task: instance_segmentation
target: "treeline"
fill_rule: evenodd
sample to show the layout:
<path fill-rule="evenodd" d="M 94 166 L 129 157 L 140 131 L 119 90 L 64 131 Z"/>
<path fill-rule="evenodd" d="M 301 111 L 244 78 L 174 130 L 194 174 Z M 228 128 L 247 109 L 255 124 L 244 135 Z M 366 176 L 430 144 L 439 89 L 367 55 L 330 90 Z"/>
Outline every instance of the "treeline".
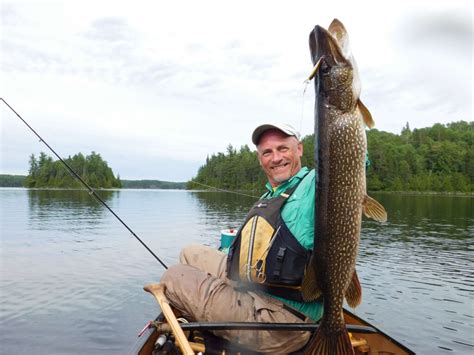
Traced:
<path fill-rule="evenodd" d="M 0 174 L 0 187 L 23 187 L 26 176 L 24 175 L 18 175 Z"/>
<path fill-rule="evenodd" d="M 38 160 L 33 153 L 29 160 L 29 168 L 28 175 L 24 181 L 24 186 L 31 188 L 41 188 L 45 187 L 62 188 L 78 188 L 82 186 L 76 179 L 72 177 L 63 164 L 59 160 L 55 160 L 41 151 Z M 94 188 L 119 188 L 122 186 L 119 176 L 115 177 L 112 170 L 98 153 L 93 152 L 85 157 L 81 152 L 64 160 L 88 185 Z"/>
<path fill-rule="evenodd" d="M 474 187 L 474 122 L 459 121 L 447 124 L 436 124 L 431 127 L 411 130 L 407 122 L 400 135 L 374 130 L 368 131 L 367 138 L 371 165 L 367 175 L 368 181 L 368 188 L 372 190 L 403 191 L 463 192 L 468 193 L 472 192 Z"/>
<path fill-rule="evenodd" d="M 121 180 L 122 186 L 123 188 L 136 189 L 186 189 L 186 182 L 172 182 L 156 180 Z"/>
<path fill-rule="evenodd" d="M 441 124 L 436 124 L 431 127 L 411 130 L 408 123 L 399 135 L 373 129 L 367 132 L 369 159 L 370 164 L 367 171 L 367 182 L 369 190 L 389 191 L 407 191 L 462 192 L 469 193 L 473 191 L 474 183 L 474 122 L 459 121 L 445 125 Z M 237 150 L 229 144 L 226 153 L 214 154 L 206 159 L 206 163 L 198 170 L 197 176 L 187 183 L 187 189 L 200 189 L 212 186 L 219 188 L 235 190 L 262 190 L 266 179 L 258 163 L 255 151 L 251 151 L 246 145 Z M 314 151 L 314 136 L 310 135 L 303 138 L 304 152 L 302 160 L 303 166 L 314 167 L 313 155 Z"/>
<path fill-rule="evenodd" d="M 206 158 L 206 163 L 198 169 L 197 176 L 187 183 L 187 189 L 205 189 L 211 187 L 233 190 L 262 190 L 266 179 L 258 162 L 255 151 L 251 151 L 247 145 L 242 146 L 238 152 L 232 145 L 228 145 L 226 153 L 213 154 Z"/>

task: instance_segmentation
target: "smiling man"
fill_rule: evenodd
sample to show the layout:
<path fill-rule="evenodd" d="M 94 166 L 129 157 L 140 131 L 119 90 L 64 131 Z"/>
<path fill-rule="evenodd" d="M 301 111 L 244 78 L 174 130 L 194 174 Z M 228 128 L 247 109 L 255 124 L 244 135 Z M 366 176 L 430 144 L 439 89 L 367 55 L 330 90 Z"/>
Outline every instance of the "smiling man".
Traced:
<path fill-rule="evenodd" d="M 297 323 L 318 321 L 322 315 L 322 304 L 318 302 L 304 302 L 301 292 L 301 283 L 313 248 L 314 230 L 315 171 L 301 166 L 303 148 L 299 134 L 292 126 L 285 124 L 265 124 L 256 128 L 252 135 L 252 141 L 257 147 L 258 160 L 267 177 L 266 193 L 252 207 L 237 234 L 235 241 L 230 248 L 228 255 L 209 247 L 194 245 L 185 248 L 180 255 L 180 264 L 170 267 L 164 274 L 161 280 L 170 303 L 189 320 L 207 322 L 242 322 Z M 215 331 L 217 335 L 254 351 L 273 353 L 289 353 L 302 348 L 309 339 L 309 333 L 300 331 L 289 332 L 233 330 L 229 331 Z"/>
<path fill-rule="evenodd" d="M 289 179 L 301 169 L 301 158 L 303 151 L 302 143 L 299 140 L 299 133 L 292 127 L 286 124 L 274 125 L 267 124 L 257 127 L 252 136 L 252 141 L 257 147 L 259 161 L 268 179 L 271 186 L 275 187 Z"/>

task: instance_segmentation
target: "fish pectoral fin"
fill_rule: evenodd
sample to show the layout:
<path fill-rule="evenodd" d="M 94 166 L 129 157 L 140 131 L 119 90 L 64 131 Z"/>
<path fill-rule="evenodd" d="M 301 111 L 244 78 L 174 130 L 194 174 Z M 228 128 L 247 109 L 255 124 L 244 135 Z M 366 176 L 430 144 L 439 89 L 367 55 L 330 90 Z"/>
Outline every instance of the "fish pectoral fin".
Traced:
<path fill-rule="evenodd" d="M 313 266 L 311 260 L 306 270 L 302 283 L 301 288 L 301 292 L 304 300 L 307 302 L 313 301 L 321 297 L 322 293 L 317 281 L 316 272 Z"/>
<path fill-rule="evenodd" d="M 387 213 L 384 207 L 378 202 L 374 199 L 366 195 L 362 204 L 362 209 L 365 216 L 373 219 L 380 222 L 386 222 L 387 218 Z"/>
<path fill-rule="evenodd" d="M 373 128 L 375 125 L 374 121 L 371 114 L 367 108 L 362 102 L 359 98 L 358 101 L 357 105 L 362 116 L 365 124 L 368 128 Z"/>
<path fill-rule="evenodd" d="M 361 303 L 362 299 L 362 291 L 361 287 L 356 270 L 355 269 L 350 283 L 345 293 L 345 297 L 348 304 L 351 308 L 355 308 L 356 307 Z"/>

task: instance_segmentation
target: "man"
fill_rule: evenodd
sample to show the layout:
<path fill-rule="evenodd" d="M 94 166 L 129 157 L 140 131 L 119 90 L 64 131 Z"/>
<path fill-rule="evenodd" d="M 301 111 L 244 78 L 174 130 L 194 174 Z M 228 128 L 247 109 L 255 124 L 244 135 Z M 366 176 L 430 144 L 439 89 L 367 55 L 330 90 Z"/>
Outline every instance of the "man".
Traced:
<path fill-rule="evenodd" d="M 184 249 L 180 256 L 180 264 L 170 267 L 164 274 L 161 280 L 170 303 L 186 317 L 196 321 L 215 321 L 287 323 L 316 322 L 322 317 L 322 304 L 318 302 L 304 302 L 299 291 L 304 272 L 313 246 L 314 218 L 315 171 L 301 166 L 302 146 L 299 133 L 291 126 L 284 124 L 265 124 L 256 128 L 252 135 L 252 141 L 257 147 L 258 160 L 268 179 L 267 191 L 251 209 L 230 250 L 228 256 L 212 248 L 201 246 L 191 246 Z M 217 335 L 259 352 L 286 353 L 298 350 L 305 345 L 311 335 L 307 332 L 283 332 L 235 330 L 231 331 L 215 331 Z"/>

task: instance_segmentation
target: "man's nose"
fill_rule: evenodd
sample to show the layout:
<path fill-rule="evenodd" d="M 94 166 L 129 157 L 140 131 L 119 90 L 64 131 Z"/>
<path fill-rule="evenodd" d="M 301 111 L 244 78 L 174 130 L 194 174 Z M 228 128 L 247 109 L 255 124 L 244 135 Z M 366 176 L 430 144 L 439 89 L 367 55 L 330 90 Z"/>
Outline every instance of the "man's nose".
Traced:
<path fill-rule="evenodd" d="M 274 162 L 280 162 L 282 160 L 283 156 L 280 152 L 276 151 L 273 153 L 272 160 Z"/>

